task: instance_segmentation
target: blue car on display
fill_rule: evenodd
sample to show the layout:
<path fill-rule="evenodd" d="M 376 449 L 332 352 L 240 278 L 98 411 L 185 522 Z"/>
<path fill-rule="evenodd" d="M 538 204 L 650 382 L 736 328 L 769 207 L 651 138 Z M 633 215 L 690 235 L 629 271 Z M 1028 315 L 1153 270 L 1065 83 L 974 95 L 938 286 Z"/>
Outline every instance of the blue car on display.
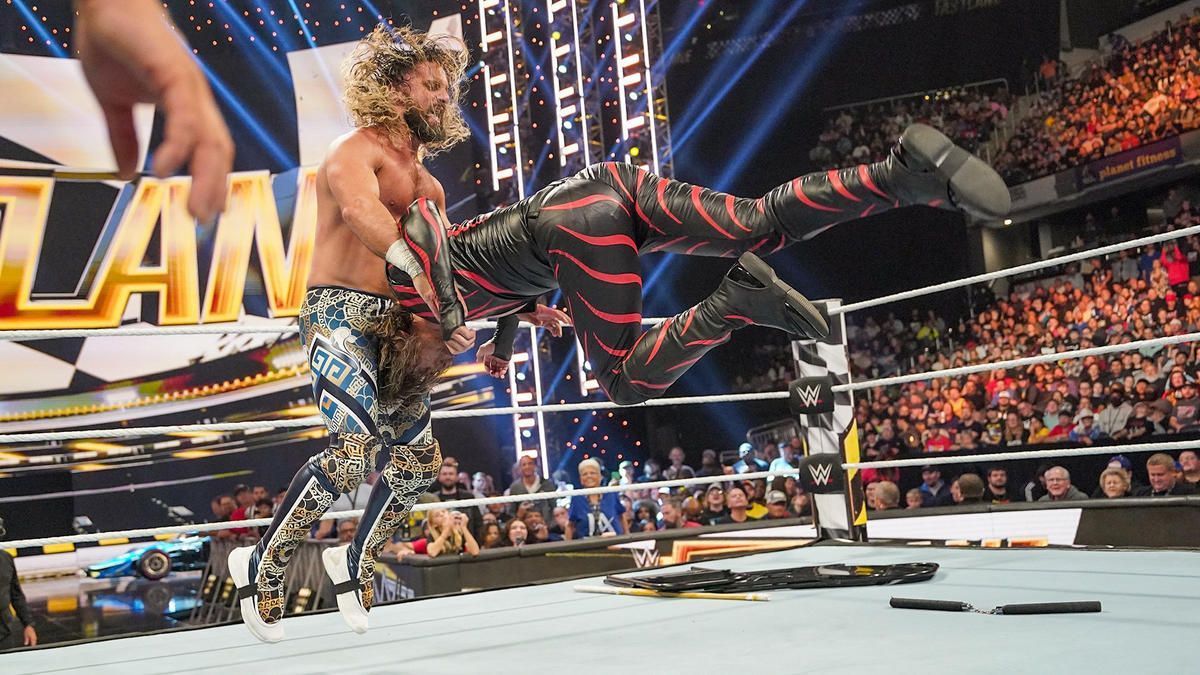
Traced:
<path fill-rule="evenodd" d="M 159 580 L 174 572 L 204 569 L 208 561 L 210 545 L 210 537 L 184 537 L 173 541 L 158 542 L 130 550 L 111 559 L 88 566 L 84 571 L 87 576 L 94 578 L 113 578 L 127 576 L 140 576 L 152 580 Z"/>

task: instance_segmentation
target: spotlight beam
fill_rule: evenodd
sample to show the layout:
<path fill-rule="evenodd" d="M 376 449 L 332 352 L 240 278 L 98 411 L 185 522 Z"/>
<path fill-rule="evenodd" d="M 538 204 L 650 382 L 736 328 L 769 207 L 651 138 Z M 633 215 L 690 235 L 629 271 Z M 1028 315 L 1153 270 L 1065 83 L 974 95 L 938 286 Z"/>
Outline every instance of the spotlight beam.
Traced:
<path fill-rule="evenodd" d="M 726 190 L 756 154 L 764 142 L 776 128 L 781 118 L 792 109 L 791 101 L 805 89 L 812 77 L 822 64 L 840 36 L 838 30 L 829 30 L 822 35 L 813 48 L 788 80 L 786 85 L 774 98 L 775 103 L 766 114 L 747 126 L 750 131 L 741 141 L 736 152 L 714 184 L 716 190 Z M 843 6 L 834 22 L 857 11 L 864 0 L 855 0 Z"/>

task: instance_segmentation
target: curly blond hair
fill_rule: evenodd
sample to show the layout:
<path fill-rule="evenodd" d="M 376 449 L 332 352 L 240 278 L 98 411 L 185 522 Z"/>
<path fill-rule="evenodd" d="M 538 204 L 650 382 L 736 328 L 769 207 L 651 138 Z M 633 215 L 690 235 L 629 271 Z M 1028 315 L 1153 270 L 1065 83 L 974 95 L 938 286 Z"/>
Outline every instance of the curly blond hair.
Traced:
<path fill-rule="evenodd" d="M 423 362 L 424 346 L 420 337 L 413 333 L 413 314 L 400 305 L 391 304 L 386 311 L 375 319 L 367 328 L 366 332 L 379 341 L 380 354 L 379 365 L 379 397 L 384 402 L 409 405 L 428 394 L 436 382 L 453 362 L 449 353 L 439 354 L 440 358 L 431 364 Z"/>
<path fill-rule="evenodd" d="M 435 155 L 452 147 L 468 137 L 469 133 L 459 106 L 468 53 L 461 41 L 446 35 L 432 36 L 408 27 L 393 27 L 380 23 L 369 35 L 362 39 L 343 63 L 344 97 L 353 125 L 360 128 L 375 128 L 402 142 L 407 141 L 412 132 L 405 118 L 405 106 L 397 105 L 395 89 L 418 64 L 426 62 L 433 63 L 445 70 L 449 84 L 450 103 L 443 116 L 443 139 L 424 143 L 423 156 Z"/>

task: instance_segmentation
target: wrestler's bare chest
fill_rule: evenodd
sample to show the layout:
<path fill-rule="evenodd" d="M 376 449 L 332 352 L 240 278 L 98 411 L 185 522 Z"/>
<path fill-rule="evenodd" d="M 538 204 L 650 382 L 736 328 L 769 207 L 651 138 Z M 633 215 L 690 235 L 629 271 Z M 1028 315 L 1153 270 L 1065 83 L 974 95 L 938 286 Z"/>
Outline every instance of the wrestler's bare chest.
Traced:
<path fill-rule="evenodd" d="M 411 159 L 411 155 L 404 157 L 394 156 L 389 152 L 377 173 L 381 201 L 395 217 L 400 218 L 406 214 L 411 203 L 420 197 L 424 197 L 437 201 L 441 200 L 442 190 L 439 182 L 423 165 Z"/>

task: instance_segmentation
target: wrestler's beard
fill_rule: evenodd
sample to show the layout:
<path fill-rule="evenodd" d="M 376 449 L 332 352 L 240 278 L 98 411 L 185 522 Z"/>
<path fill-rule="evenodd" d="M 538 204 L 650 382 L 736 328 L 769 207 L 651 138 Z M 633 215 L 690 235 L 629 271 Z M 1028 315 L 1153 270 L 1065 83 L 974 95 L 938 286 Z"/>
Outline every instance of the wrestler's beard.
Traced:
<path fill-rule="evenodd" d="M 415 139 L 424 144 L 437 143 L 446 139 L 446 127 L 445 118 L 448 111 L 446 106 L 432 106 L 427 109 L 421 109 L 412 104 L 405 107 L 404 119 Z M 431 113 L 437 119 L 436 123 L 430 121 L 429 117 Z"/>

